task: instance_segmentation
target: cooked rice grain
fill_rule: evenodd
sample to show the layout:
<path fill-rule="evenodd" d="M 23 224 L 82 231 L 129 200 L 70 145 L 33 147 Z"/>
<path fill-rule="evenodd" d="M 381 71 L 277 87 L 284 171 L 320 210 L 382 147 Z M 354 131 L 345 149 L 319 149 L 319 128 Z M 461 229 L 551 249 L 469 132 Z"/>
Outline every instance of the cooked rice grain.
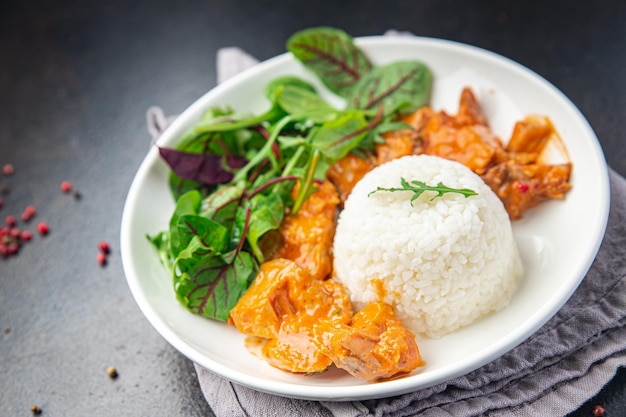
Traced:
<path fill-rule="evenodd" d="M 509 303 L 522 272 L 522 264 L 513 235 L 509 218 L 501 202 L 480 177 L 461 164 L 434 156 L 418 155 L 404 157 L 387 163 L 368 173 L 353 189 L 339 218 L 334 241 L 334 278 L 344 285 L 357 309 L 364 307 L 367 303 L 381 300 L 395 307 L 397 316 L 414 332 L 431 337 L 438 337 L 467 325 L 489 313 L 502 309 Z M 400 187 L 400 177 L 408 181 L 417 180 L 433 186 L 440 182 L 449 187 L 473 189 L 478 195 L 467 198 L 457 193 L 448 193 L 434 199 L 435 192 L 425 191 L 411 206 L 410 199 L 414 194 L 410 191 L 380 191 L 368 196 L 376 187 L 390 188 Z"/>

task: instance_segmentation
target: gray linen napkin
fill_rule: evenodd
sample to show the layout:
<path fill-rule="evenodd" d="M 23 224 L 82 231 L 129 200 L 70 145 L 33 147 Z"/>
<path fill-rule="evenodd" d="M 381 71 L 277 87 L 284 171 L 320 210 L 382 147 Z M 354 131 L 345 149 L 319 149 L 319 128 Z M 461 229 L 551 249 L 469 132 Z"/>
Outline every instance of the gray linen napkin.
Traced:
<path fill-rule="evenodd" d="M 341 402 L 318 402 L 286 398 L 256 391 L 228 381 L 197 365 L 196 370 L 203 394 L 217 416 L 311 416 L 315 417 L 416 416 L 439 417 L 448 416 L 563 416 L 576 409 L 600 390 L 615 374 L 618 368 L 626 365 L 626 180 L 610 168 L 611 206 L 607 231 L 596 258 L 587 275 L 571 298 L 553 318 L 526 341 L 498 359 L 466 375 L 429 388 L 395 397 L 377 400 Z M 225 48 L 218 52 L 218 82 L 222 81 L 257 62 L 252 57 L 238 48 Z M 157 107 L 152 107 L 147 114 L 149 131 L 155 139 L 171 120 Z"/>

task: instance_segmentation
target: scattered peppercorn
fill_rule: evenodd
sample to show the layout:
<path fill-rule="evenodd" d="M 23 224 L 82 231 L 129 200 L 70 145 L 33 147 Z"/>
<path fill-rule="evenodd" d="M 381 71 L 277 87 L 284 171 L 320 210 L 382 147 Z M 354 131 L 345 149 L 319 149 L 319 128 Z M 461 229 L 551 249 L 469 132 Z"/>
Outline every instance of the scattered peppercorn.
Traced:
<path fill-rule="evenodd" d="M 82 194 L 78 191 L 75 191 L 74 194 L 74 199 L 76 200 L 80 200 L 82 198 Z"/>
<path fill-rule="evenodd" d="M 6 334 L 8 334 L 9 333 L 11 329 L 8 327 L 4 327 L 3 329 L 3 333 Z"/>
<path fill-rule="evenodd" d="M 21 219 L 26 222 L 32 219 L 36 213 L 36 209 L 33 205 L 28 205 L 24 210 L 21 215 Z"/>
<path fill-rule="evenodd" d="M 10 227 L 11 227 L 15 226 L 16 222 L 16 220 L 14 216 L 10 215 L 8 216 L 6 216 L 5 221 L 6 225 Z"/>
<path fill-rule="evenodd" d="M 105 254 L 109 254 L 110 252 L 110 246 L 107 241 L 102 241 L 98 243 L 98 248 L 100 251 L 101 252 Z"/>
<path fill-rule="evenodd" d="M 4 199 L 2 198 L 0 198 L 0 208 L 4 206 Z"/>
<path fill-rule="evenodd" d="M 14 166 L 11 164 L 4 164 L 2 168 L 2 172 L 5 176 L 9 176 L 13 174 L 14 172 Z"/>
<path fill-rule="evenodd" d="M 521 181 L 516 182 L 516 186 L 517 190 L 521 193 L 526 193 L 529 189 L 529 185 L 525 182 Z"/>
<path fill-rule="evenodd" d="M 37 405 L 32 405 L 30 408 L 31 412 L 36 415 L 40 415 L 42 412 L 41 408 Z"/>
<path fill-rule="evenodd" d="M 605 410 L 601 405 L 597 405 L 595 406 L 594 407 L 592 411 L 594 417 L 600 417 L 604 416 Z"/>
<path fill-rule="evenodd" d="M 60 185 L 61 190 L 66 193 L 70 192 L 72 189 L 72 184 L 68 181 L 62 181 Z"/>
<path fill-rule="evenodd" d="M 15 255 L 19 252 L 20 246 L 17 242 L 12 242 L 6 245 L 7 250 L 6 251 L 8 255 Z"/>
<path fill-rule="evenodd" d="M 27 230 L 23 230 L 20 235 L 20 239 L 25 242 L 30 241 L 32 238 L 32 232 L 31 232 Z"/>
<path fill-rule="evenodd" d="M 106 255 L 101 252 L 99 252 L 96 257 L 98 263 L 102 266 L 106 265 L 107 261 L 107 259 Z"/>
<path fill-rule="evenodd" d="M 113 366 L 111 366 L 107 368 L 107 372 L 108 376 L 112 379 L 116 379 L 118 376 L 118 374 L 117 369 Z"/>
<path fill-rule="evenodd" d="M 49 232 L 49 227 L 47 223 L 45 222 L 41 222 L 37 224 L 36 228 L 38 232 L 42 235 L 47 235 Z"/>

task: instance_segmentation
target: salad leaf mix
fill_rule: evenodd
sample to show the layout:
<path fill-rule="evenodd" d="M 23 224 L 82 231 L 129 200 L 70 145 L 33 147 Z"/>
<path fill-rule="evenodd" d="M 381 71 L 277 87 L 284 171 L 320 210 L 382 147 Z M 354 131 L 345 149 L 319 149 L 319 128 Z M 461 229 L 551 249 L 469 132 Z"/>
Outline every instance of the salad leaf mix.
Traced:
<path fill-rule="evenodd" d="M 226 321 L 231 309 L 253 281 L 260 265 L 266 260 L 264 248 L 272 231 L 278 230 L 285 216 L 295 213 L 315 190 L 317 182 L 324 179 L 328 167 L 351 152 L 363 155 L 372 151 L 384 132 L 408 126 L 394 121 L 401 115 L 428 104 L 431 86 L 431 74 L 427 66 L 418 61 L 401 61 L 379 66 L 374 65 L 348 34 L 335 28 L 319 27 L 296 32 L 287 42 L 287 49 L 334 94 L 345 100 L 345 108 L 336 108 L 325 100 L 310 82 L 294 76 L 282 76 L 268 83 L 263 92 L 270 104 L 270 109 L 259 115 L 240 114 L 227 107 L 209 109 L 198 122 L 183 135 L 175 148 L 159 147 L 160 156 L 171 168 L 169 183 L 176 205 L 167 230 L 148 237 L 171 275 L 177 298 L 189 311 L 209 318 Z M 300 185 L 294 198 L 290 193 L 298 181 Z"/>

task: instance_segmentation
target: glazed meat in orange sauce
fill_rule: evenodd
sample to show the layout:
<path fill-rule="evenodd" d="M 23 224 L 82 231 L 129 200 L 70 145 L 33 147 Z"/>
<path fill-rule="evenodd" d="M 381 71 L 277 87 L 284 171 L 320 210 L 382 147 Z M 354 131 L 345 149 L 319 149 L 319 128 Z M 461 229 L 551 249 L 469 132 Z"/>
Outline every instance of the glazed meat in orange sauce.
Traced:
<path fill-rule="evenodd" d="M 504 147 L 501 140 L 492 132 L 471 89 L 465 87 L 460 99 L 458 112 L 454 117 L 443 112 L 433 113 L 425 124 L 414 125 L 421 139 L 424 153 L 458 161 L 467 166 L 482 177 L 503 202 L 511 220 L 519 219 L 529 209 L 550 198 L 563 199 L 565 194 L 570 188 L 571 163 L 551 165 L 540 158 L 549 141 L 563 143 L 547 117 L 530 116 L 517 123 L 508 144 Z"/>
<path fill-rule="evenodd" d="M 349 298 L 341 285 L 332 280 L 318 280 L 291 260 L 279 258 L 263 263 L 254 282 L 231 311 L 230 320 L 241 333 L 266 339 L 262 349 L 264 358 L 272 365 L 280 369 L 298 373 L 324 372 L 332 363 L 360 378 L 367 380 L 376 380 L 411 371 L 421 364 L 421 359 L 414 335 L 406 329 L 394 315 L 391 307 L 378 303 L 368 306 L 354 316 Z"/>
<path fill-rule="evenodd" d="M 290 259 L 294 261 L 303 268 L 307 269 L 314 278 L 323 279 L 328 277 L 332 269 L 332 260 L 331 251 L 335 228 L 335 218 L 339 199 L 336 188 L 326 180 L 305 202 L 296 214 L 286 216 L 279 230 L 282 240 L 282 244 L 279 248 L 276 257 Z M 293 191 L 294 199 L 297 194 L 299 186 L 295 186 Z"/>
<path fill-rule="evenodd" d="M 410 154 L 428 154 L 460 162 L 482 177 L 503 202 L 511 220 L 519 219 L 529 209 L 548 199 L 563 199 L 570 187 L 571 163 L 551 164 L 542 157 L 549 143 L 560 145 L 562 153 L 566 154 L 562 141 L 547 117 L 530 116 L 517 123 L 507 146 L 492 132 L 475 96 L 470 88 L 464 88 L 461 94 L 458 111 L 454 116 L 442 111 L 438 112 L 429 107 L 424 107 L 402 119 L 410 128 L 385 133 L 385 143 L 376 146 L 376 165 Z M 329 177 L 347 197 L 354 184 Z M 353 166 L 340 160 L 336 165 L 340 165 L 344 174 Z M 365 173 L 360 165 L 357 172 L 360 179 Z"/>
<path fill-rule="evenodd" d="M 333 280 L 321 280 L 313 278 L 309 272 L 290 260 L 279 258 L 262 263 L 259 272 L 253 283 L 230 312 L 230 320 L 241 333 L 268 339 L 262 350 L 269 363 L 281 369 L 306 373 L 323 371 L 331 364 L 331 360 L 320 352 L 312 342 L 312 326 L 321 321 L 348 324 L 352 318 L 352 309 L 350 301 L 342 286 Z"/>
<path fill-rule="evenodd" d="M 415 335 L 404 327 L 400 320 L 395 317 L 392 307 L 383 303 L 371 303 L 355 314 L 351 325 L 339 324 L 328 322 L 320 322 L 314 329 L 314 342 L 321 352 L 330 357 L 336 366 L 345 370 L 354 376 L 367 381 L 374 381 L 393 377 L 409 372 L 422 364 L 421 358 L 418 347 L 415 341 Z"/>
<path fill-rule="evenodd" d="M 512 220 L 521 218 L 524 212 L 547 199 L 564 199 L 566 193 L 571 187 L 569 180 L 572 169 L 572 163 L 550 164 L 544 160 L 544 153 L 547 145 L 551 143 L 561 148 L 560 153 L 567 153 L 562 142 L 548 117 L 530 116 L 516 124 L 510 140 L 506 148 L 508 159 L 498 161 L 482 175 L 483 180 L 489 185 L 503 202 Z"/>
<path fill-rule="evenodd" d="M 337 189 L 341 203 L 342 205 L 358 181 L 368 172 L 376 166 L 376 161 L 372 159 L 365 159 L 352 153 L 350 153 L 329 167 L 327 174 L 327 178 Z"/>

